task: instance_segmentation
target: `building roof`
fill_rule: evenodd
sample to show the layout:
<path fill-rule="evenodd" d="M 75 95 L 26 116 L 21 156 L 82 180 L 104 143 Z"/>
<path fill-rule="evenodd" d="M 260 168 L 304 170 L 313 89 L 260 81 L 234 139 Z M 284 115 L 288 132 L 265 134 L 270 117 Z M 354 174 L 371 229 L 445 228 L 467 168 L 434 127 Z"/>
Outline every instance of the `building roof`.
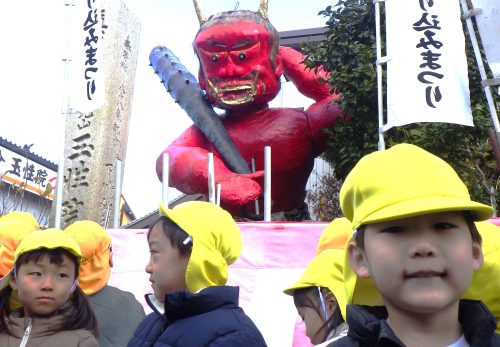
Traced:
<path fill-rule="evenodd" d="M 296 50 L 301 51 L 302 44 L 307 43 L 318 43 L 326 39 L 325 34 L 328 28 L 326 27 L 318 27 L 320 28 L 301 29 L 297 30 L 283 31 L 279 32 L 280 40 L 280 45 L 290 47 Z"/>
<path fill-rule="evenodd" d="M 49 169 L 57 172 L 57 164 L 54 163 L 30 151 L 31 145 L 26 145 L 26 144 L 22 147 L 7 140 L 1 137 L 0 138 L 0 146 L 8 149 L 20 155 L 41 165 Z"/>

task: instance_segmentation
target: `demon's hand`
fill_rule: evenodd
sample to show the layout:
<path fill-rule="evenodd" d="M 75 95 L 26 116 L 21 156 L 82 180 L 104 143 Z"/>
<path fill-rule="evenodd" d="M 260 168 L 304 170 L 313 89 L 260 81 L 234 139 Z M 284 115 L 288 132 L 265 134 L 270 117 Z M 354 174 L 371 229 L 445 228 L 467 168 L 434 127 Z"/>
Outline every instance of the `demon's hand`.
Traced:
<path fill-rule="evenodd" d="M 221 204 L 232 206 L 243 206 L 258 199 L 262 194 L 261 182 L 264 174 L 264 171 L 259 171 L 249 174 L 236 174 L 228 176 L 216 182 L 221 184 Z"/>
<path fill-rule="evenodd" d="M 321 67 L 317 69 L 310 69 L 303 63 L 306 57 L 301 53 L 289 47 L 280 46 L 280 54 L 283 64 L 283 72 L 286 77 L 289 78 L 299 91 L 302 94 L 317 101 L 326 98 L 330 97 L 330 88 L 324 81 L 328 75 L 326 71 Z"/>

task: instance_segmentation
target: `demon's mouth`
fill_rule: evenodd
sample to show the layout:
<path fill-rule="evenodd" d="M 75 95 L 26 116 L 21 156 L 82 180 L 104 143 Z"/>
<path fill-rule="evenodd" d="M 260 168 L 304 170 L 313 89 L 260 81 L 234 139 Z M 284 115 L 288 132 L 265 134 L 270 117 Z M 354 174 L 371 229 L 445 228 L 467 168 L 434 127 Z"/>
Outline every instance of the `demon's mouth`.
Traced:
<path fill-rule="evenodd" d="M 230 106 L 246 104 L 252 102 L 256 96 L 257 88 L 257 83 L 259 74 L 258 71 L 254 71 L 242 77 L 233 79 L 221 78 L 216 77 L 208 79 L 208 83 L 211 96 L 216 100 L 218 104 L 225 106 Z"/>

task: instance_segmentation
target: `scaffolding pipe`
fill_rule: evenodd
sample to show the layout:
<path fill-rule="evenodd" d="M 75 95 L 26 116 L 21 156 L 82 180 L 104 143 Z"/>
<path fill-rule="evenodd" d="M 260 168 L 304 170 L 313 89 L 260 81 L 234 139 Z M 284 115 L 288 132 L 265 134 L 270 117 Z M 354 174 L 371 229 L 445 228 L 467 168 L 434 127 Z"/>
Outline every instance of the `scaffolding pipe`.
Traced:
<path fill-rule="evenodd" d="M 480 72 L 481 82 L 487 80 L 487 77 L 477 39 L 474 30 L 472 22 L 471 16 L 467 15 L 470 11 L 467 4 L 467 0 L 460 0 L 461 4 L 462 10 L 464 14 L 464 19 L 466 23 L 474 53 L 475 57 Z M 490 87 L 489 85 L 483 85 L 483 89 L 485 94 L 490 112 L 495 130 L 497 139 L 499 139 L 500 127 L 496 110 Z"/>

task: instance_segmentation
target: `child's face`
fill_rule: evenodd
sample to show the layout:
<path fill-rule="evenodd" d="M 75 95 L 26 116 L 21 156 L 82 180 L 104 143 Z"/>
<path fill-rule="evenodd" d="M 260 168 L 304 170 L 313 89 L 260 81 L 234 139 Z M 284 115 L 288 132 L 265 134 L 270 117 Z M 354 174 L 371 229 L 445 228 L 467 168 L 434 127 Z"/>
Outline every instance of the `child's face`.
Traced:
<path fill-rule="evenodd" d="M 146 272 L 150 274 L 150 281 L 156 298 L 163 302 L 167 293 L 186 290 L 185 275 L 187 265 L 189 260 L 189 256 L 182 256 L 177 248 L 174 248 L 169 240 L 161 229 L 158 224 L 150 231 L 149 238 L 150 259 L 146 267 Z"/>
<path fill-rule="evenodd" d="M 325 338 L 325 329 L 321 329 L 324 324 L 325 323 L 318 310 L 312 307 L 297 307 L 298 314 L 302 319 L 306 328 L 306 336 L 310 339 L 311 343 L 315 345 L 324 342 Z"/>
<path fill-rule="evenodd" d="M 18 292 L 19 301 L 23 306 L 26 314 L 45 315 L 52 313 L 64 305 L 69 299 L 75 279 L 75 264 L 67 255 L 62 255 L 63 261 L 61 264 L 50 263 L 50 255 L 44 255 L 37 262 L 31 261 L 20 266 L 17 273 L 16 278 L 11 280 L 11 287 Z"/>
<path fill-rule="evenodd" d="M 483 260 L 481 246 L 472 240 L 470 231 L 465 220 L 460 212 L 444 212 L 411 217 L 393 221 L 370 224 L 365 226 L 365 251 L 350 244 L 348 249 L 351 265 L 359 277 L 364 278 L 371 277 L 381 294 L 390 313 L 392 309 L 419 314 L 430 314 L 437 313 L 454 304 L 458 304 L 459 299 L 469 286 L 474 272 L 481 267 Z"/>

